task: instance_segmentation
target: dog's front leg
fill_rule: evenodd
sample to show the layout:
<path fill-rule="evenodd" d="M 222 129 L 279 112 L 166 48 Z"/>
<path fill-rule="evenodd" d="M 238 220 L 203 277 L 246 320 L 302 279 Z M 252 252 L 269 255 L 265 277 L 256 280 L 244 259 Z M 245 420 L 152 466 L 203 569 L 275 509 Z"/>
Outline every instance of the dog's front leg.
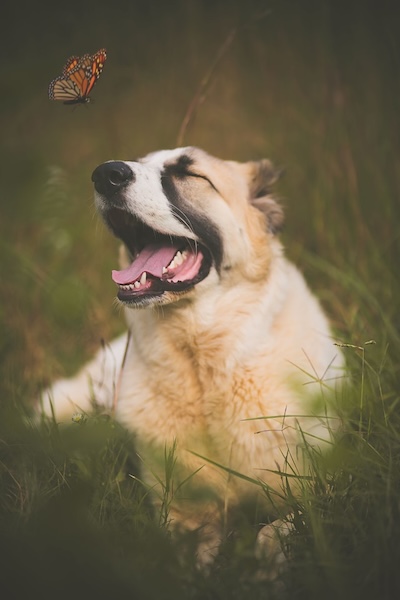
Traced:
<path fill-rule="evenodd" d="M 86 414 L 96 407 L 106 410 L 112 410 L 115 397 L 118 392 L 118 385 L 128 337 L 124 335 L 116 339 L 112 343 L 101 348 L 93 359 L 80 370 L 76 376 L 58 380 L 53 385 L 42 392 L 37 410 L 36 411 L 49 417 L 54 416 L 57 422 L 70 420 L 74 413 L 81 413 Z"/>

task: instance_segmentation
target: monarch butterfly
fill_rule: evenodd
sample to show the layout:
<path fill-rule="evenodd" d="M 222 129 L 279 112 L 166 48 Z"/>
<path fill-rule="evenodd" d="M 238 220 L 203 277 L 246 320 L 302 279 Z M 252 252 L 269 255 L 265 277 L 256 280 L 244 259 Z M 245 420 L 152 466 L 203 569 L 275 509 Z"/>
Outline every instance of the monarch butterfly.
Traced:
<path fill-rule="evenodd" d="M 48 92 L 50 100 L 61 100 L 65 104 L 71 105 L 90 102 L 89 95 L 100 75 L 103 69 L 106 58 L 106 49 L 101 49 L 92 56 L 87 54 L 80 58 L 76 56 L 71 56 L 67 61 L 63 69 L 62 75 L 51 81 Z"/>

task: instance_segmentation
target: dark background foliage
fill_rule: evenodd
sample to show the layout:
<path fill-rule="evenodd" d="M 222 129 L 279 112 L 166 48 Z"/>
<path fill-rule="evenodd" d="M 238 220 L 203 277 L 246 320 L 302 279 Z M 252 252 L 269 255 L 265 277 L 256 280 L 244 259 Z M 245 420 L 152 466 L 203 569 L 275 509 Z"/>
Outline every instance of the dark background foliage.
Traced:
<path fill-rule="evenodd" d="M 0 301 L 2 534 L 3 560 L 0 572 L 8 598 L 26 596 L 31 586 L 54 598 L 95 593 L 100 597 L 255 598 L 277 593 L 247 577 L 250 568 L 246 553 L 232 557 L 209 580 L 176 562 L 169 538 L 153 526 L 142 497 L 121 472 L 135 457 L 129 441 L 116 424 L 95 422 L 89 434 L 86 426 L 60 432 L 51 426 L 32 432 L 21 420 L 18 407 L 30 404 L 40 388 L 58 375 L 71 373 L 102 344 L 124 329 L 122 317 L 113 306 L 114 288 L 110 278 L 118 246 L 94 214 L 90 174 L 97 164 L 108 159 L 131 159 L 153 150 L 176 146 L 187 109 L 200 90 L 200 99 L 182 138 L 183 145 L 197 145 L 222 158 L 244 160 L 268 157 L 286 170 L 276 189 L 287 215 L 283 239 L 288 254 L 302 269 L 327 310 L 342 342 L 356 347 L 345 348 L 356 390 L 343 400 L 351 410 L 348 423 L 350 444 L 339 445 L 330 465 L 332 495 L 314 489 L 310 518 L 299 531 L 300 549 L 289 578 L 291 597 L 395 597 L 400 483 L 398 474 L 399 324 L 400 188 L 399 117 L 400 17 L 397 2 L 366 0 L 149 0 L 42 2 L 4 2 L 1 8 L 0 105 Z M 94 51 L 107 47 L 108 60 L 88 106 L 70 107 L 47 99 L 47 87 L 70 55 Z"/>

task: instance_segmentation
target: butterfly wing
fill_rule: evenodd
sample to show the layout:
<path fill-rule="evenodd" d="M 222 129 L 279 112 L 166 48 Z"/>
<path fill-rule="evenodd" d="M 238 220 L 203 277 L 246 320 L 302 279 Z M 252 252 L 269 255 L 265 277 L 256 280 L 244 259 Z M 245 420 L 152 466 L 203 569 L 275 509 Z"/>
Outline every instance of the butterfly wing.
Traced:
<path fill-rule="evenodd" d="M 78 56 L 71 56 L 67 61 L 63 69 L 63 75 L 66 75 L 77 66 L 80 60 Z"/>
<path fill-rule="evenodd" d="M 83 95 L 87 97 L 90 93 L 101 74 L 103 70 L 106 57 L 106 53 L 105 49 L 102 49 L 92 56 L 85 55 L 81 60 L 80 66 L 84 71 L 84 75 L 82 83 L 82 89 Z M 83 76 L 80 73 L 79 76 Z"/>
<path fill-rule="evenodd" d="M 63 75 L 55 79 L 50 83 L 49 88 L 49 99 L 54 100 L 58 100 L 62 101 L 67 104 L 73 104 L 87 101 L 81 96 L 80 89 L 72 79 L 67 75 L 65 76 Z"/>
<path fill-rule="evenodd" d="M 100 75 L 103 69 L 106 58 L 106 53 L 105 49 L 101 49 L 93 56 L 86 54 L 80 58 L 73 56 L 69 58 L 63 70 L 63 75 L 57 78 L 50 83 L 49 90 L 49 98 L 55 100 L 61 100 L 67 104 L 85 103 L 90 101 L 89 95 Z"/>
<path fill-rule="evenodd" d="M 81 61 L 77 67 L 71 70 L 68 74 L 68 78 L 71 82 L 76 88 L 79 92 L 79 96 L 82 98 L 87 98 L 93 85 L 90 87 L 91 73 L 91 67 L 90 62 L 85 60 L 86 61 Z"/>

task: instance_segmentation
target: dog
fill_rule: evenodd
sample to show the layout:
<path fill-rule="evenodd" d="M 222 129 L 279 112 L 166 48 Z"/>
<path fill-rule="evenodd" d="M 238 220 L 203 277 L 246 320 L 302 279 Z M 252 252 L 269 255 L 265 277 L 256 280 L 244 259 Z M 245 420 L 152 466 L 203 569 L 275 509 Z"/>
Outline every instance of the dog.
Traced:
<path fill-rule="evenodd" d="M 284 220 L 283 208 L 270 191 L 280 172 L 267 160 L 240 162 L 219 159 L 194 146 L 154 152 L 135 161 L 106 161 L 92 172 L 96 208 L 110 231 L 122 241 L 118 268 L 112 272 L 119 304 L 124 307 L 129 334 L 121 336 L 104 349 L 73 378 L 58 381 L 42 395 L 42 410 L 60 421 L 70 419 L 74 413 L 86 413 L 96 405 L 113 412 L 117 420 L 134 433 L 148 486 L 155 486 L 163 478 L 165 449 L 174 447 L 176 488 L 182 485 L 182 498 L 173 498 L 170 516 L 172 525 L 202 532 L 199 554 L 205 563 L 216 553 L 228 508 L 256 499 L 274 514 L 281 494 L 271 501 L 271 491 L 281 489 L 282 474 L 288 471 L 302 473 L 306 467 L 300 448 L 304 444 L 323 446 L 329 441 L 333 422 L 326 402 L 327 392 L 340 384 L 344 364 L 341 352 L 334 343 L 327 317 L 298 269 L 285 256 L 278 235 Z"/>

